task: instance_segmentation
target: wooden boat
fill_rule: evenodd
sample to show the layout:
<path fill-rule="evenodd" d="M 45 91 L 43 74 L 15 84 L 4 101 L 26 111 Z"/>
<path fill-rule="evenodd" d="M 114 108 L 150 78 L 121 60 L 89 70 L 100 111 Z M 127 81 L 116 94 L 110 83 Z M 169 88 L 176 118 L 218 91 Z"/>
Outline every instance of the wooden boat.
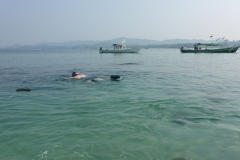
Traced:
<path fill-rule="evenodd" d="M 185 47 L 183 47 L 179 50 L 183 53 L 233 53 L 237 51 L 240 46 L 240 45 L 231 47 L 227 47 L 223 48 L 222 45 L 223 44 L 216 44 L 212 43 L 206 44 L 197 43 L 194 45 L 194 49 L 189 49 Z M 205 47 L 205 48 L 203 47 L 204 45 Z M 208 48 L 209 47 L 211 48 Z"/>

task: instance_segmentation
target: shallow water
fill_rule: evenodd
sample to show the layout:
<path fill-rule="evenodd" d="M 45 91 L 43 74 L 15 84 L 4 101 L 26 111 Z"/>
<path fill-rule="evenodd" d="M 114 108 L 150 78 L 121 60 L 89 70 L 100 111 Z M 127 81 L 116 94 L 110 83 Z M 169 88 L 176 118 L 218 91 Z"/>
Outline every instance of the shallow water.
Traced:
<path fill-rule="evenodd" d="M 148 159 L 171 160 L 175 158 L 184 158 L 188 160 L 200 160 L 213 159 L 224 160 L 228 159 L 235 160 L 240 158 L 240 78 L 239 74 L 240 66 L 240 54 L 181 54 L 177 49 L 143 49 L 137 54 L 99 54 L 97 50 L 31 51 L 0 51 L 0 159 L 60 159 L 95 159 L 99 160 L 126 159 Z M 69 78 L 74 67 L 78 73 L 86 74 L 88 78 L 78 80 Z M 124 78 L 120 81 L 110 81 L 110 75 L 120 75 Z M 16 92 L 17 88 L 29 87 L 32 92 Z M 101 78 L 105 80 L 98 82 L 89 82 L 94 78 Z"/>

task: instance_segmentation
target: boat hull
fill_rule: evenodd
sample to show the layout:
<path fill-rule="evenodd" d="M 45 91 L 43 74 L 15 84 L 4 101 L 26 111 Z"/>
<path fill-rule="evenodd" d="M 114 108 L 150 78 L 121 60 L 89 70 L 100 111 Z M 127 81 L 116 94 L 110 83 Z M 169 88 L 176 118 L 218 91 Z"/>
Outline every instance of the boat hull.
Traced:
<path fill-rule="evenodd" d="M 236 47 L 223 48 L 217 49 L 207 49 L 199 50 L 187 49 L 189 50 L 185 49 L 181 49 L 179 50 L 183 53 L 233 53 L 237 51 L 240 46 Z"/>
<path fill-rule="evenodd" d="M 132 49 L 128 49 L 116 50 L 99 50 L 100 53 L 138 53 L 139 52 L 141 48 L 136 48 Z"/>

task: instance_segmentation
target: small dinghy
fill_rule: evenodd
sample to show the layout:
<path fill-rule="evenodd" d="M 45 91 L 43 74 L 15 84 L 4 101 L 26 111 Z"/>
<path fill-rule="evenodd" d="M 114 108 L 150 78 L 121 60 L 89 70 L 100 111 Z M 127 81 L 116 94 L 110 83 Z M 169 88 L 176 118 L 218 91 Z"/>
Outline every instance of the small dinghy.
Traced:
<path fill-rule="evenodd" d="M 117 81 L 122 79 L 122 77 L 118 75 L 111 75 L 111 79 L 113 80 L 117 80 Z"/>

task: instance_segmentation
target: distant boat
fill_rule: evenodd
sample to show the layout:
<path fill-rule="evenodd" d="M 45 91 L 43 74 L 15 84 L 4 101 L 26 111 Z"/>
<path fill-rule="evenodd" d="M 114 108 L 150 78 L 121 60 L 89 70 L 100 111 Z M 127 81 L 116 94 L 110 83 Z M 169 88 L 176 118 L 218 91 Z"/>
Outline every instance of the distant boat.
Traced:
<path fill-rule="evenodd" d="M 126 48 L 126 45 L 113 44 L 113 49 L 102 49 L 102 47 L 100 47 L 99 52 L 102 53 L 137 53 L 139 52 L 141 48 Z"/>
<path fill-rule="evenodd" d="M 222 44 L 207 43 L 203 44 L 199 43 L 197 43 L 194 45 L 194 49 L 189 49 L 185 47 L 183 47 L 179 50 L 183 53 L 233 53 L 237 51 L 240 46 L 240 45 L 231 47 L 227 47 L 223 48 L 222 45 Z"/>

